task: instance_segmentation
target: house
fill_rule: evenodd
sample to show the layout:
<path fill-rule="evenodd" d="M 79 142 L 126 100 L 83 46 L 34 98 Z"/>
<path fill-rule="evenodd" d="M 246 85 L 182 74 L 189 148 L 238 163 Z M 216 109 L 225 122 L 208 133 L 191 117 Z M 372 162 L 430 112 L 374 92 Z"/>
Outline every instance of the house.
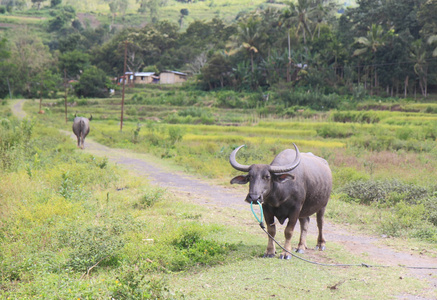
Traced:
<path fill-rule="evenodd" d="M 126 83 L 130 85 L 135 84 L 148 84 L 154 82 L 156 82 L 156 78 L 160 78 L 154 75 L 156 73 L 152 72 L 126 72 Z M 124 80 L 122 76 L 121 81 Z"/>
<path fill-rule="evenodd" d="M 164 84 L 168 84 L 181 83 L 186 81 L 188 75 L 185 73 L 174 71 L 164 71 L 160 73 L 160 83 Z"/>

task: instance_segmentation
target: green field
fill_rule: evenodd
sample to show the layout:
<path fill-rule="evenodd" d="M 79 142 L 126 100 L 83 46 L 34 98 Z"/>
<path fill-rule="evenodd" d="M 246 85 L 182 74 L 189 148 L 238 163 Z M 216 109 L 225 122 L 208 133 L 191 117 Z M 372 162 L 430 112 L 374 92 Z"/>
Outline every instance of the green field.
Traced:
<path fill-rule="evenodd" d="M 88 138 L 111 147 L 149 153 L 162 163 L 211 180 L 225 186 L 237 172 L 229 166 L 228 157 L 235 145 L 247 144 L 238 156 L 242 163 L 270 162 L 275 155 L 295 142 L 302 152 L 312 152 L 327 159 L 334 174 L 334 190 L 327 212 L 328 220 L 371 235 L 387 235 L 386 244 L 436 258 L 435 246 L 437 242 L 436 131 L 435 114 L 425 112 L 430 103 L 419 112 L 363 111 L 302 112 L 291 119 L 273 115 L 263 116 L 255 109 L 232 110 L 219 107 L 218 97 L 200 93 L 196 95 L 182 90 L 152 91 L 148 100 L 136 100 L 132 92 L 127 98 L 123 130 L 119 131 L 120 99 L 73 99 L 68 108 L 68 123 L 65 122 L 63 100 L 43 100 L 44 114 L 38 114 L 39 101 L 27 101 L 24 107 L 29 120 L 20 122 L 13 117 L 8 105 L 1 105 L 0 198 L 0 299 L 190 299 L 321 298 L 373 299 L 402 297 L 409 295 L 433 298 L 435 290 L 429 289 L 425 282 L 409 276 L 404 268 L 332 268 L 310 265 L 298 260 L 287 261 L 260 259 L 266 242 L 248 209 L 247 214 L 224 209 L 219 213 L 151 185 L 146 180 L 132 175 L 109 163 L 106 158 L 92 156 L 76 149 L 75 142 L 57 130 L 71 130 L 72 115 L 93 115 L 92 129 Z M 314 259 L 329 263 L 373 263 L 372 257 L 350 253 L 339 244 L 330 243 L 328 251 L 320 254 L 310 254 Z M 315 236 L 309 236 L 309 244 L 315 244 Z"/>

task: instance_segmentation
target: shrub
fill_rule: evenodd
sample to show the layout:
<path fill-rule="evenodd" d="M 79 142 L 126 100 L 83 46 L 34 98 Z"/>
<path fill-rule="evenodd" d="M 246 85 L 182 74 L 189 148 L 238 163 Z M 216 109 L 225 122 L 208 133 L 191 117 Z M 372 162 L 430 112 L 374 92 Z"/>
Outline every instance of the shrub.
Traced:
<path fill-rule="evenodd" d="M 32 152 L 31 139 L 35 123 L 30 121 L 14 122 L 3 120 L 0 124 L 0 168 L 4 170 L 17 170 L 18 167 L 26 165 L 26 159 L 30 158 Z"/>
<path fill-rule="evenodd" d="M 191 228 L 180 236 L 174 239 L 171 243 L 174 246 L 179 250 L 185 259 L 181 259 L 187 264 L 194 265 L 200 264 L 207 265 L 205 264 L 211 265 L 215 264 L 219 261 L 224 260 L 225 256 L 230 250 L 236 248 L 228 244 L 221 244 L 215 241 L 207 240 L 204 238 L 202 232 L 195 228 Z M 181 266 L 175 265 L 173 267 L 181 268 Z"/>
<path fill-rule="evenodd" d="M 422 202 L 425 208 L 425 211 L 426 219 L 435 226 L 437 226 L 437 194 L 434 195 L 434 196 L 423 199 Z"/>
<path fill-rule="evenodd" d="M 118 275 L 111 288 L 111 299 L 151 299 L 184 299 L 184 296 L 179 293 L 176 294 L 169 291 L 165 279 L 147 279 L 143 272 L 140 272 L 134 268 L 128 268 L 128 270 L 122 272 Z"/>
<path fill-rule="evenodd" d="M 341 190 L 343 192 L 351 199 L 362 204 L 368 204 L 378 202 L 388 202 L 388 203 L 404 201 L 410 204 L 416 204 L 422 199 L 428 196 L 428 192 L 427 189 L 411 184 L 405 184 L 395 180 L 376 181 L 372 180 L 364 181 L 363 179 L 358 181 L 352 182 L 344 186 Z"/>
<path fill-rule="evenodd" d="M 379 117 L 377 112 L 369 111 L 337 111 L 333 113 L 332 113 L 331 117 L 334 122 L 338 122 L 347 123 L 351 122 L 362 123 L 377 123 L 380 121 L 380 117 Z"/>
<path fill-rule="evenodd" d="M 160 189 L 151 189 L 146 192 L 146 194 L 141 197 L 138 202 L 134 204 L 134 208 L 140 209 L 144 209 L 152 207 L 154 204 L 162 200 L 162 197 L 164 193 L 164 190 Z"/>
<path fill-rule="evenodd" d="M 168 128 L 169 139 L 170 143 L 172 146 L 177 142 L 181 140 L 182 140 L 184 133 L 183 129 L 179 127 L 173 126 Z"/>
<path fill-rule="evenodd" d="M 59 232 L 59 240 L 62 245 L 67 245 L 72 248 L 72 250 L 69 255 L 69 259 L 65 266 L 75 270 L 85 272 L 89 268 L 96 264 L 105 265 L 117 265 L 119 260 L 118 254 L 120 250 L 125 244 L 118 226 L 107 224 L 108 225 L 96 226 L 89 226 L 83 229 L 79 226 L 76 226 L 68 228 Z"/>
<path fill-rule="evenodd" d="M 317 135 L 324 138 L 347 138 L 353 135 L 354 135 L 354 128 L 352 127 L 348 127 L 348 128 L 341 126 L 335 126 L 335 124 L 331 124 L 329 125 L 325 125 L 317 129 Z"/>

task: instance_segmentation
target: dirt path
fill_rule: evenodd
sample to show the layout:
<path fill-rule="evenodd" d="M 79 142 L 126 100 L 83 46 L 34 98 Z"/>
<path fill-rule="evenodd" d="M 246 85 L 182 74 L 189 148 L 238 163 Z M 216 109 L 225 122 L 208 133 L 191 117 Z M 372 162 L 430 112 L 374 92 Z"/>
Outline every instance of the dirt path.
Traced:
<path fill-rule="evenodd" d="M 127 150 L 113 149 L 95 142 L 88 137 L 85 142 L 85 151 L 96 156 L 107 157 L 109 161 L 129 170 L 137 175 L 147 177 L 151 183 L 167 189 L 176 194 L 183 194 L 195 203 L 220 208 L 228 208 L 238 210 L 248 210 L 248 204 L 243 201 L 247 192 L 215 185 L 179 171 L 169 170 L 162 166 L 157 159 L 147 155 L 135 154 Z M 367 263 L 368 258 L 381 265 L 396 266 L 400 265 L 410 266 L 437 267 L 437 259 L 414 253 L 407 250 L 403 252 L 397 251 L 381 244 L 380 238 L 367 236 L 360 233 L 350 231 L 343 226 L 326 222 L 325 231 L 325 237 L 328 242 L 328 248 L 330 242 L 340 244 L 346 249 Z M 406 269 L 406 276 L 412 276 L 429 282 L 429 288 L 435 295 L 437 300 L 437 270 L 423 269 Z M 15 115 L 22 118 L 26 115 L 22 110 L 23 100 L 18 100 L 12 107 Z M 316 235 L 317 231 L 316 224 L 313 219 L 310 224 L 310 234 Z M 402 295 L 402 299 L 427 299 L 414 296 Z M 283 229 L 279 228 L 278 236 L 282 236 Z M 73 133 L 64 132 L 70 135 L 75 140 Z"/>

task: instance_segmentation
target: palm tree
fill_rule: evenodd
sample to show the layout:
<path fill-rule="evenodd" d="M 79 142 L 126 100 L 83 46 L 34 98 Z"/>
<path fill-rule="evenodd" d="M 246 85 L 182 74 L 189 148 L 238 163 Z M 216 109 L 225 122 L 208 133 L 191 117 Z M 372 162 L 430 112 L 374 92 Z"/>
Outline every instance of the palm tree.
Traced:
<path fill-rule="evenodd" d="M 338 5 L 335 1 L 329 0 L 315 0 L 311 9 L 310 14 L 310 18 L 314 20 L 316 25 L 315 26 L 315 30 L 312 37 L 313 38 L 316 31 L 317 31 L 318 38 L 319 36 L 320 38 L 320 33 L 321 25 L 326 22 L 329 17 L 333 15 L 333 14 L 337 9 Z"/>
<path fill-rule="evenodd" d="M 254 55 L 259 52 L 259 48 L 263 42 L 263 37 L 262 32 L 260 29 L 260 22 L 259 18 L 252 16 L 245 21 L 239 22 L 237 29 L 237 33 L 231 37 L 230 41 L 226 46 L 232 50 L 229 51 L 229 55 L 234 55 L 242 49 L 246 50 L 250 57 L 251 65 L 251 69 L 254 73 Z"/>
<path fill-rule="evenodd" d="M 305 45 L 306 43 L 306 32 L 307 32 L 311 35 L 310 25 L 311 21 L 309 17 L 312 8 L 311 5 L 311 1 L 309 0 L 298 0 L 297 5 L 289 4 L 294 7 L 294 9 L 297 14 L 297 33 L 302 30 L 302 35 L 304 43 Z"/>
<path fill-rule="evenodd" d="M 373 61 L 374 79 L 374 84 L 375 88 L 378 84 L 377 77 L 376 61 L 376 57 L 375 53 L 377 52 L 380 47 L 384 46 L 387 39 L 388 35 L 393 33 L 392 29 L 387 33 L 385 33 L 381 25 L 372 24 L 370 29 L 367 32 L 366 36 L 358 37 L 360 38 L 355 38 L 355 44 L 358 44 L 363 47 L 354 50 L 353 56 L 369 55 L 371 60 Z"/>
<path fill-rule="evenodd" d="M 412 43 L 410 55 L 414 63 L 414 71 L 419 78 L 419 87 L 420 85 L 422 95 L 426 97 L 427 95 L 427 78 L 428 64 L 426 59 L 427 55 L 426 50 L 421 39 L 419 39 Z"/>
<path fill-rule="evenodd" d="M 428 41 L 427 39 L 428 44 L 433 45 L 431 44 L 437 43 L 437 33 L 436 35 L 432 35 L 428 37 Z M 432 56 L 435 57 L 437 56 L 437 47 L 435 48 L 434 49 L 432 53 Z"/>

